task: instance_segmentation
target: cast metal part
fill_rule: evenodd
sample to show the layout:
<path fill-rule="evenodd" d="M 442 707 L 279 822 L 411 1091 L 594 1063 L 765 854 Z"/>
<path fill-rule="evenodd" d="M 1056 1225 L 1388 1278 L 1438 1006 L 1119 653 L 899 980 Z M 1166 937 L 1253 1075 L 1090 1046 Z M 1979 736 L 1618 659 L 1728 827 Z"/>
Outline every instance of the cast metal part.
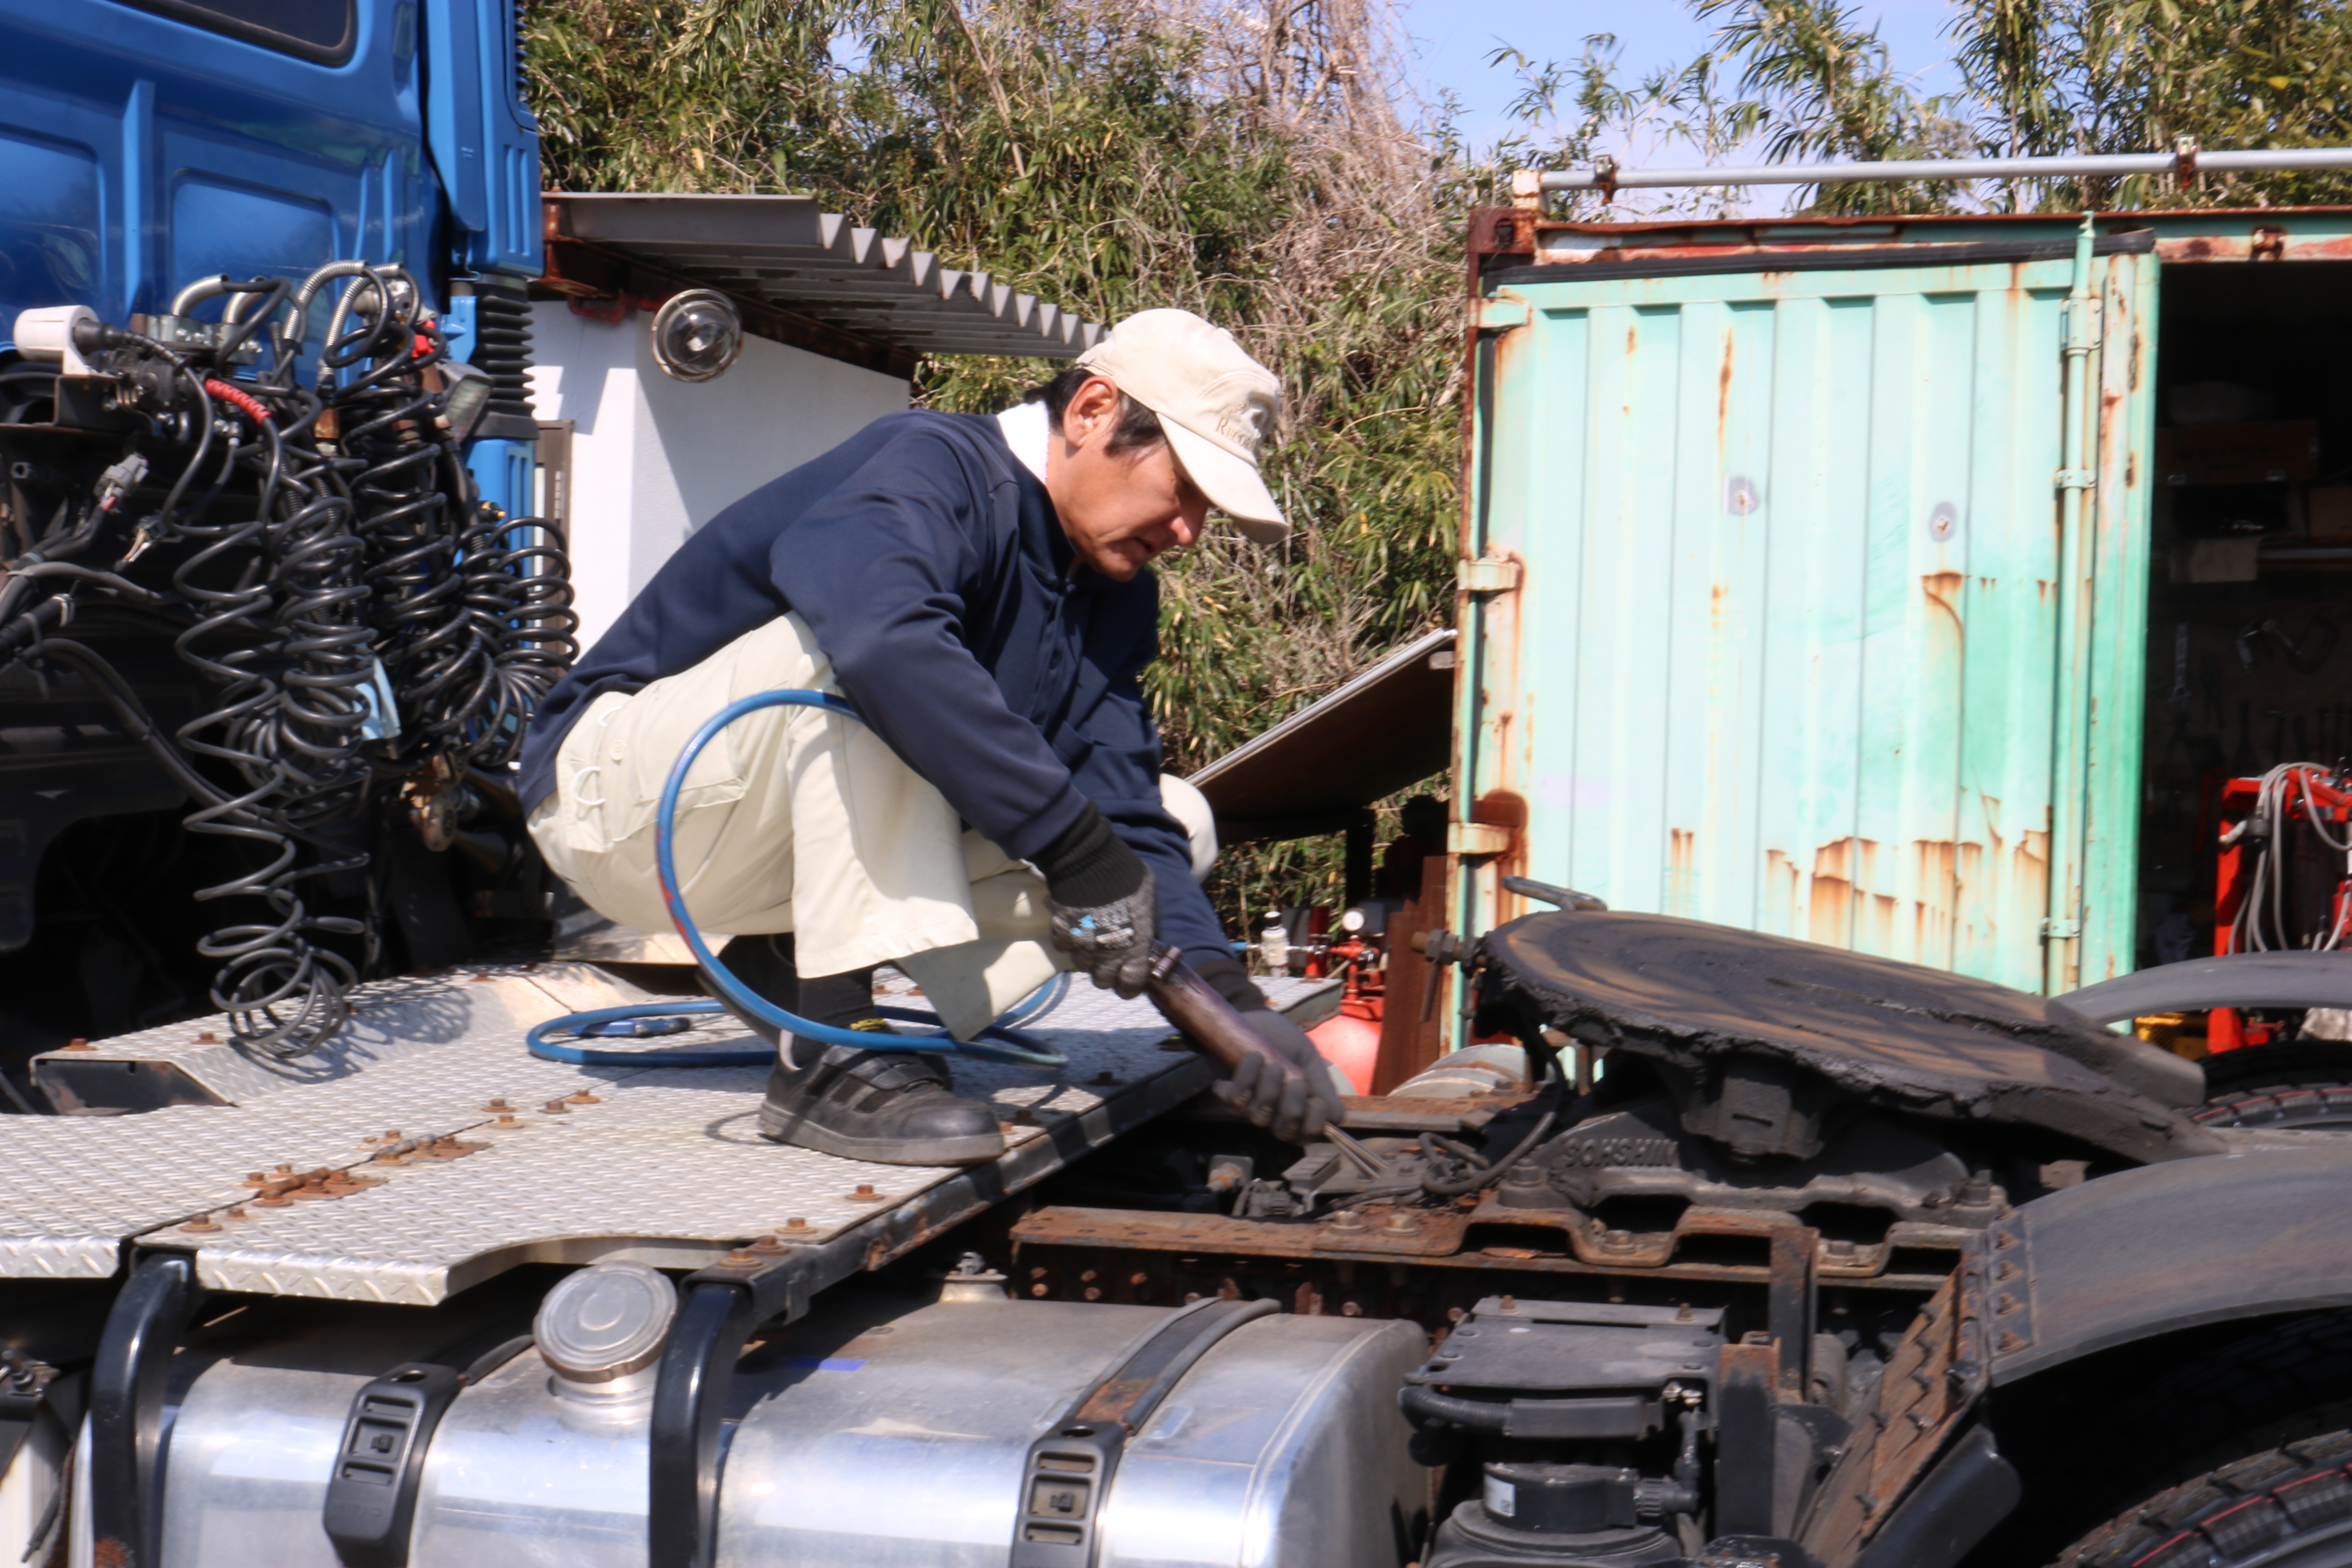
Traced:
<path fill-rule="evenodd" d="M 1784 938 L 1660 915 L 1590 912 L 1532 915 L 1499 927 L 1480 943 L 1486 968 L 1481 1011 L 1528 1029 L 1555 1028 L 1587 1045 L 1622 1048 L 1655 1062 L 1675 1089 L 1684 1128 L 1746 1159 L 1809 1159 L 1821 1152 L 1824 1113 L 1840 1102 L 1859 1101 L 1938 1121 L 1979 1120 L 2061 1132 L 2138 1163 L 2221 1152 L 2227 1142 L 2170 1109 L 2202 1099 L 2202 1070 L 2166 1051 L 2108 1034 L 2049 999 L 1942 972 Z"/>
<path fill-rule="evenodd" d="M 530 1023 L 602 1000 L 633 1000 L 582 966 L 544 966 L 362 987 L 353 1024 L 310 1058 L 266 1065 L 226 1047 L 218 1024 L 176 1026 L 57 1057 L 171 1065 L 236 1103 L 109 1117 L 0 1117 L 0 1277 L 110 1278 L 121 1268 L 121 1243 L 136 1236 L 194 1256 L 198 1282 L 210 1289 L 426 1305 L 520 1262 L 635 1261 L 683 1268 L 716 1262 L 744 1238 L 775 1235 L 792 1248 L 844 1238 L 854 1258 L 891 1257 L 973 1198 L 954 1170 L 866 1164 L 759 1140 L 752 1125 L 765 1079 L 760 1069 L 662 1069 L 667 1046 L 703 1048 L 734 1026 L 667 1037 L 646 1051 L 646 1069 L 575 1067 L 530 1058 L 520 1041 Z M 1079 988 L 1030 1026 L 1073 1059 L 1059 1081 L 1023 1068 L 969 1062 L 959 1067 L 958 1090 L 996 1102 L 1009 1142 L 997 1194 L 1039 1178 L 1118 1131 L 1197 1092 L 1212 1076 L 1199 1057 L 1160 1049 L 1169 1029 L 1147 1004 Z M 1275 981 L 1276 1005 L 1314 1000 L 1336 981 Z"/>

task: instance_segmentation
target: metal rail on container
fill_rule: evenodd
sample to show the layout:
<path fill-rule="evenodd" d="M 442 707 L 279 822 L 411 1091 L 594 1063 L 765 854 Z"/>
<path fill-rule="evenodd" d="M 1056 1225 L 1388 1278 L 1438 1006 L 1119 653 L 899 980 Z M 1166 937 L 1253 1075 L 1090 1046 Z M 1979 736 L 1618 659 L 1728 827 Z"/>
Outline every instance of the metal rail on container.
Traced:
<path fill-rule="evenodd" d="M 2186 141 L 2170 153 L 2004 158 L 1962 158 L 1649 169 L 1625 168 L 1605 154 L 1583 169 L 1519 172 L 1514 175 L 1514 195 L 1526 199 L 1558 191 L 1777 184 L 1822 184 L 1875 181 L 1897 182 L 2070 177 L 2117 177 L 2168 174 L 2187 177 L 2200 174 L 2352 169 L 2352 147 L 2207 152 Z"/>

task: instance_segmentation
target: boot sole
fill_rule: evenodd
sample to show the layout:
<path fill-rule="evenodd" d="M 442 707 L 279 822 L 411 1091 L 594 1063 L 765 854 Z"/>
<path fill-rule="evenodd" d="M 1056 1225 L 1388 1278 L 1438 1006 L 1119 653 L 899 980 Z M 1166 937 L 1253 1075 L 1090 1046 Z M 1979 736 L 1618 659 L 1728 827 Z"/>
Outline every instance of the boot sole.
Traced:
<path fill-rule="evenodd" d="M 1003 1135 L 994 1132 L 931 1139 L 866 1138 L 838 1132 L 808 1119 L 783 1119 L 763 1107 L 759 1116 L 760 1135 L 768 1141 L 868 1163 L 909 1165 L 965 1165 L 991 1162 L 1005 1152 Z"/>

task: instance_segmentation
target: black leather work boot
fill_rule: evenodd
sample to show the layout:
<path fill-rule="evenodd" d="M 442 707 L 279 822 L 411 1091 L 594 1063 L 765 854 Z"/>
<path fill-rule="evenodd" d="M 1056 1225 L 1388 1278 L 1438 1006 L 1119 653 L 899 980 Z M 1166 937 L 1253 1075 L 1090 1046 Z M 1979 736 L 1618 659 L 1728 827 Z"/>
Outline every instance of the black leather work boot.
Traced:
<path fill-rule="evenodd" d="M 946 1062 L 936 1056 L 829 1047 L 796 1038 L 771 1074 L 759 1120 L 760 1133 L 770 1140 L 872 1163 L 908 1164 L 969 1164 L 995 1159 L 1004 1149 L 993 1107 L 952 1094 Z M 891 1033 L 872 1007 L 872 973 L 821 977 L 803 984 L 796 972 L 793 937 L 737 936 L 719 953 L 721 963 L 752 991 L 785 1009 L 829 1025 Z M 738 1013 L 739 1019 L 772 1044 L 783 1045 L 775 1026 Z"/>
<path fill-rule="evenodd" d="M 822 1048 L 803 1040 L 796 1047 L 803 1065 L 797 1071 L 780 1063 L 772 1072 L 758 1122 L 762 1137 L 840 1156 L 880 1163 L 938 1165 L 978 1163 L 996 1158 L 1005 1148 L 993 1107 L 954 1095 L 948 1087 L 944 1063 L 935 1057 L 899 1052 L 876 1052 L 838 1046 Z"/>

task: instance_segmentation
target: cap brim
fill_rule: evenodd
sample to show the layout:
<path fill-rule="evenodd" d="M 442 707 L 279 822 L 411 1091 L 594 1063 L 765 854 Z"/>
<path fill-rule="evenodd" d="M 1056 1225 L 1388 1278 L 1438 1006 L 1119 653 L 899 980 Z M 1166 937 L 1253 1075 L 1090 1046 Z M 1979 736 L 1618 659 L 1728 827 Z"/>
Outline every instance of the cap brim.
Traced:
<path fill-rule="evenodd" d="M 1230 517 L 1246 536 L 1259 543 L 1276 543 L 1287 537 L 1290 528 L 1255 465 L 1233 454 L 1164 416 L 1160 423 L 1178 463 L 1215 509 Z"/>

